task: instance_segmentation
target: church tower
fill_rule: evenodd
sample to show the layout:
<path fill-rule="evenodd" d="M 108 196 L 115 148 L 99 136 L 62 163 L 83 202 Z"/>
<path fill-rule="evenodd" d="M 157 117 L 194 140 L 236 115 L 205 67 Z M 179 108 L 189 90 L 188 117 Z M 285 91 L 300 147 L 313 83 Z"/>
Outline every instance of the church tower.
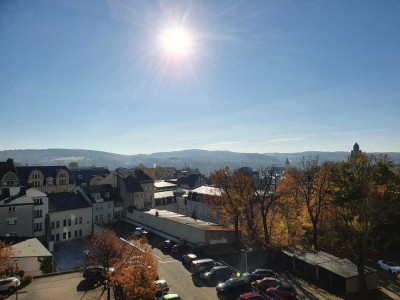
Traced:
<path fill-rule="evenodd" d="M 351 152 L 351 156 L 355 156 L 360 154 L 363 152 L 360 149 L 360 148 L 357 142 L 356 142 L 353 147 L 353 150 Z"/>

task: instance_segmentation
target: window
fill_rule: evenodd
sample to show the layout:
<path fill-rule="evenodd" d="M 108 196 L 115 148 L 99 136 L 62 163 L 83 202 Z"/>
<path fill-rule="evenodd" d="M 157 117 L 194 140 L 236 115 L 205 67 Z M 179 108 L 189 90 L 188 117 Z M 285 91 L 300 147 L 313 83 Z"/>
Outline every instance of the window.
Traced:
<path fill-rule="evenodd" d="M 71 238 L 71 232 L 68 232 L 68 238 Z"/>
<path fill-rule="evenodd" d="M 103 210 L 103 204 L 100 204 L 100 210 Z"/>
<path fill-rule="evenodd" d="M 40 231 L 42 231 L 42 223 L 41 222 L 39 223 L 34 223 L 34 230 L 35 232 Z"/>
<path fill-rule="evenodd" d="M 82 229 L 80 229 L 79 231 L 79 235 L 81 238 L 82 234 Z"/>
<path fill-rule="evenodd" d="M 75 225 L 79 224 L 78 223 L 78 218 L 75 218 Z"/>
<path fill-rule="evenodd" d="M 100 221 L 104 220 L 103 219 L 103 215 L 100 215 Z"/>
<path fill-rule="evenodd" d="M 65 231 L 63 234 L 63 239 L 65 240 L 67 236 L 67 233 Z"/>
<path fill-rule="evenodd" d="M 68 219 L 68 226 L 71 226 L 71 219 Z"/>
<path fill-rule="evenodd" d="M 11 207 L 9 207 L 9 212 L 15 212 L 16 210 L 15 206 Z"/>
<path fill-rule="evenodd" d="M 95 218 L 95 222 L 98 222 L 98 216 L 96 214 Z"/>
<path fill-rule="evenodd" d="M 14 225 L 18 223 L 18 219 L 15 217 L 13 218 L 7 218 L 7 224 L 10 225 Z"/>
<path fill-rule="evenodd" d="M 54 225 L 55 225 L 53 220 L 51 223 L 51 229 L 54 229 Z"/>
<path fill-rule="evenodd" d="M 79 217 L 79 224 L 82 224 L 82 217 Z"/>
<path fill-rule="evenodd" d="M 42 198 L 37 198 L 33 199 L 34 201 L 34 205 L 43 205 L 43 203 Z"/>
<path fill-rule="evenodd" d="M 111 219 L 111 215 L 112 214 L 108 213 L 108 219 Z"/>
<path fill-rule="evenodd" d="M 6 185 L 10 187 L 10 186 L 14 186 L 14 181 L 12 180 L 6 180 Z"/>
<path fill-rule="evenodd" d="M 67 220 L 63 220 L 63 226 L 66 227 L 67 225 Z"/>
<path fill-rule="evenodd" d="M 56 234 L 56 241 L 59 241 L 59 234 Z"/>
<path fill-rule="evenodd" d="M 60 221 L 56 221 L 56 228 L 59 228 L 60 226 Z"/>
<path fill-rule="evenodd" d="M 95 207 L 97 211 L 98 209 L 98 205 L 96 203 Z"/>
<path fill-rule="evenodd" d="M 54 241 L 54 235 L 51 235 L 51 241 Z"/>
<path fill-rule="evenodd" d="M 42 210 L 35 210 L 34 213 L 34 218 L 41 218 L 42 216 Z"/>
<path fill-rule="evenodd" d="M 108 208 L 111 208 L 111 204 L 113 203 L 109 202 L 108 203 Z"/>

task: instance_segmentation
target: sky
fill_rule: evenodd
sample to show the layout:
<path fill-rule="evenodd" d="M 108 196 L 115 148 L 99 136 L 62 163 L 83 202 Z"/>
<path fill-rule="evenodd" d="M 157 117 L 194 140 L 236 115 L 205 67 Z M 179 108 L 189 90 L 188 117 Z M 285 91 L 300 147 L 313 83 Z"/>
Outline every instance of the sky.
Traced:
<path fill-rule="evenodd" d="M 400 152 L 400 1 L 283 1 L 159 1 L 37 0 L 33 1 L 2 0 L 0 6 L 0 150 L 62 148 L 98 150 L 123 154 L 149 153 L 188 149 L 223 150 L 246 152 L 350 151 L 355 141 L 365 152 Z M 178 41 L 178 49 L 165 46 L 168 34 L 177 31 L 184 32 L 184 41 Z"/>

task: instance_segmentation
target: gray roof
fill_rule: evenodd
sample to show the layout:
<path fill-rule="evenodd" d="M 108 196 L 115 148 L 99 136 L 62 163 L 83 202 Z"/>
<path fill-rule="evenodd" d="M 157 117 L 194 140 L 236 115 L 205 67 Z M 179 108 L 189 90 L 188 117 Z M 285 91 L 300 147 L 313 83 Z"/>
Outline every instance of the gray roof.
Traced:
<path fill-rule="evenodd" d="M 320 267 L 338 275 L 344 278 L 349 278 L 353 277 L 358 276 L 357 266 L 348 259 L 343 259 L 322 251 L 309 252 L 297 251 L 282 250 L 282 252 L 291 257 L 294 257 L 303 261 L 311 265 Z M 365 273 L 369 273 L 376 272 L 373 268 L 365 267 Z"/>
<path fill-rule="evenodd" d="M 42 245 L 38 239 L 34 238 L 18 243 L 11 246 L 14 251 L 14 258 L 31 257 L 48 256 L 52 256 L 52 254 Z"/>
<path fill-rule="evenodd" d="M 48 194 L 49 206 L 49 212 L 61 211 L 78 209 L 83 208 L 91 207 L 91 203 L 90 205 L 80 194 L 72 192 L 65 192 L 63 193 L 54 193 Z"/>
<path fill-rule="evenodd" d="M 152 215 L 155 215 L 157 211 L 159 215 L 159 217 L 169 219 L 182 224 L 183 225 L 194 227 L 202 230 L 209 231 L 233 231 L 211 222 L 207 222 L 199 219 L 195 220 L 193 218 L 184 216 L 180 214 L 165 210 L 151 209 L 151 210 L 144 212 L 144 213 Z"/>

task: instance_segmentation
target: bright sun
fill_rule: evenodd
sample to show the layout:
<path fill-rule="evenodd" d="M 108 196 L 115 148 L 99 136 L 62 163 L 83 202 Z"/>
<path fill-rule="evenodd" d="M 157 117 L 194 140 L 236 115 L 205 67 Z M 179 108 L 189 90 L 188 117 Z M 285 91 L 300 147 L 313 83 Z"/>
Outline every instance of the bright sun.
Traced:
<path fill-rule="evenodd" d="M 177 27 L 166 31 L 161 35 L 160 40 L 161 46 L 164 51 L 171 55 L 178 56 L 182 56 L 190 54 L 193 49 L 193 41 L 192 37 L 189 32 L 181 28 Z"/>

